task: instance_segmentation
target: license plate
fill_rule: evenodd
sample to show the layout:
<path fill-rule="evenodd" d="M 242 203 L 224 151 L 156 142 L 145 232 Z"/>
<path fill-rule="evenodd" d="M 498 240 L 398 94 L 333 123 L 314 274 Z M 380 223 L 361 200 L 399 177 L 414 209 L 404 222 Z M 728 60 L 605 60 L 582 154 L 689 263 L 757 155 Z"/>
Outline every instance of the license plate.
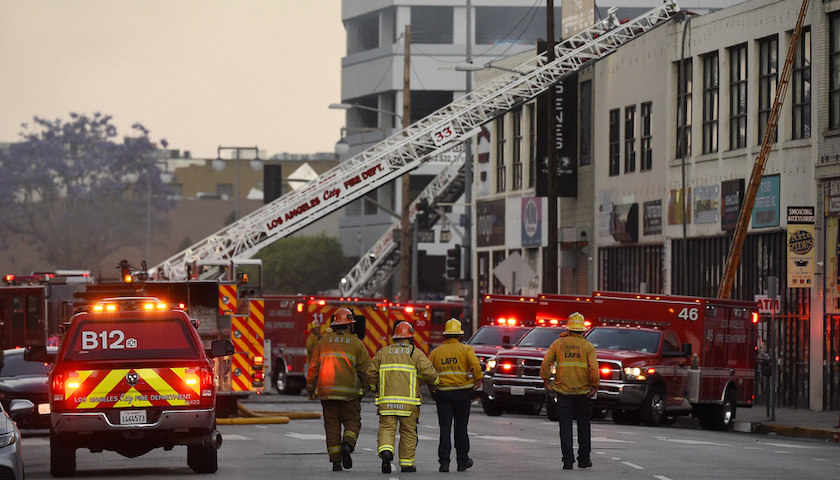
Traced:
<path fill-rule="evenodd" d="M 525 396 L 525 391 L 524 387 L 520 386 L 512 386 L 510 390 L 511 395 L 521 396 Z"/>
<path fill-rule="evenodd" d="M 52 412 L 51 411 L 49 403 L 42 403 L 38 404 L 38 414 L 41 415 L 48 415 Z"/>
<path fill-rule="evenodd" d="M 140 424 L 147 422 L 146 410 L 125 410 L 120 412 L 120 424 Z"/>

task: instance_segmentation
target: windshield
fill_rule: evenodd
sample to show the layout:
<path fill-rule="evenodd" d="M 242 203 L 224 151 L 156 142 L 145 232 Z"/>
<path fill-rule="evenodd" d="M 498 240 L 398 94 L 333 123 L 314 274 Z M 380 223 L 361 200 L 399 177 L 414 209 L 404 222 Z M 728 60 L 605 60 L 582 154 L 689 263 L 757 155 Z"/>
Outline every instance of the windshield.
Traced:
<path fill-rule="evenodd" d="M 597 348 L 613 350 L 627 350 L 645 352 L 654 352 L 658 351 L 661 336 L 661 332 L 618 328 L 595 328 L 585 337 Z"/>
<path fill-rule="evenodd" d="M 558 339 L 561 334 L 567 330 L 565 328 L 549 327 L 537 327 L 532 330 L 519 341 L 516 345 L 517 347 L 548 348 L 554 341 Z"/>
<path fill-rule="evenodd" d="M 113 319 L 113 321 L 99 320 L 83 320 L 75 330 L 73 337 L 69 339 L 64 358 L 69 361 L 111 359 L 173 359 L 194 358 L 200 355 L 200 350 L 188 328 L 192 328 L 189 324 L 176 318 L 158 318 L 160 319 L 130 320 Z"/>
<path fill-rule="evenodd" d="M 508 343 L 512 345 L 517 343 L 530 329 L 530 327 L 492 327 L 485 326 L 478 330 L 474 336 L 467 342 L 472 345 L 485 345 L 500 346 L 504 344 L 505 336 L 509 337 Z"/>
<path fill-rule="evenodd" d="M 23 359 L 23 349 L 16 350 L 6 350 L 0 364 L 0 377 L 11 377 L 29 375 L 39 375 L 46 376 L 50 370 L 50 365 L 46 363 L 40 362 L 27 361 Z M 51 347 L 50 352 L 54 353 L 57 349 Z"/>

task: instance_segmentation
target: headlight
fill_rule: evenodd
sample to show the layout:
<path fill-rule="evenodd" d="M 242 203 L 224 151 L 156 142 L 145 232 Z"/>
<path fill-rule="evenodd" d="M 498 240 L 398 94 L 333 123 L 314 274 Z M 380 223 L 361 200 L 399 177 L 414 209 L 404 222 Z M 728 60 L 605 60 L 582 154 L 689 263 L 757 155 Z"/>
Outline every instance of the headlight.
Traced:
<path fill-rule="evenodd" d="M 497 363 L 495 359 L 489 359 L 486 364 L 486 371 L 489 372 L 493 370 L 496 366 L 496 362 Z"/>
<path fill-rule="evenodd" d="M 13 432 L 8 432 L 10 433 L 6 433 L 0 434 L 0 448 L 2 448 L 8 446 L 16 442 L 15 435 Z"/>
<path fill-rule="evenodd" d="M 628 379 L 629 380 L 634 380 L 643 381 L 646 377 L 642 369 L 638 367 L 625 367 L 624 372 Z"/>

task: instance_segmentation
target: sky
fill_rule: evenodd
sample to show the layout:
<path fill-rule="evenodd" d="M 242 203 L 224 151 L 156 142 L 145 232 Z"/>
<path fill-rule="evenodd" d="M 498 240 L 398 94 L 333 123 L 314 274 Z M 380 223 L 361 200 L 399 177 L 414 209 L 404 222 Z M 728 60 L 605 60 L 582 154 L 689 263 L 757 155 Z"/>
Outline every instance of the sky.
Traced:
<path fill-rule="evenodd" d="M 346 43 L 339 0 L 0 0 L 0 143 L 20 141 L 21 125 L 37 117 L 67 121 L 72 113 L 111 115 L 121 137 L 132 133 L 131 126 L 138 122 L 150 131 L 151 141 L 167 140 L 169 149 L 189 150 L 194 158 L 215 158 L 218 146 L 256 146 L 267 154 L 332 152 L 344 121 L 344 111 L 327 109 L 330 103 L 340 102 L 341 61 Z"/>

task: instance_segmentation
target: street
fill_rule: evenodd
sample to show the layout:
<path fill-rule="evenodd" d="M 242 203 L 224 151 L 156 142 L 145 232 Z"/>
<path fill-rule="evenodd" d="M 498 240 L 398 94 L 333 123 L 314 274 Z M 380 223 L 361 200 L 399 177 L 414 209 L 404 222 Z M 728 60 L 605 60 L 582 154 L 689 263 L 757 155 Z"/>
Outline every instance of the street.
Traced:
<path fill-rule="evenodd" d="M 219 453 L 219 470 L 212 478 L 220 479 L 305 478 L 309 479 L 346 478 L 439 478 L 442 474 L 469 478 L 531 478 L 541 475 L 584 478 L 656 479 L 661 480 L 835 478 L 840 467 L 839 444 L 811 440 L 729 432 L 702 431 L 693 419 L 681 419 L 672 427 L 652 427 L 616 425 L 610 419 L 593 421 L 593 468 L 561 471 L 558 425 L 542 416 L 508 414 L 498 417 L 487 417 L 476 402 L 473 407 L 470 424 L 471 453 L 476 465 L 466 472 L 455 472 L 444 474 L 437 472 L 437 419 L 433 404 L 425 403 L 421 411 L 416 462 L 418 473 L 400 473 L 395 461 L 393 474 L 385 476 L 380 471 L 381 462 L 376 455 L 377 416 L 370 396 L 363 403 L 363 422 L 352 471 L 332 472 L 325 450 L 322 420 L 292 420 L 286 425 L 219 425 L 224 441 Z M 186 464 L 186 447 L 178 447 L 168 452 L 159 449 L 131 460 L 110 452 L 95 453 L 77 450 L 77 478 L 132 478 L 137 479 L 196 478 Z M 25 430 L 23 444 L 26 473 L 29 478 L 49 478 L 49 439 L 46 431 Z M 320 411 L 320 403 L 287 398 L 281 403 L 245 404 L 249 409 L 280 411 Z"/>

